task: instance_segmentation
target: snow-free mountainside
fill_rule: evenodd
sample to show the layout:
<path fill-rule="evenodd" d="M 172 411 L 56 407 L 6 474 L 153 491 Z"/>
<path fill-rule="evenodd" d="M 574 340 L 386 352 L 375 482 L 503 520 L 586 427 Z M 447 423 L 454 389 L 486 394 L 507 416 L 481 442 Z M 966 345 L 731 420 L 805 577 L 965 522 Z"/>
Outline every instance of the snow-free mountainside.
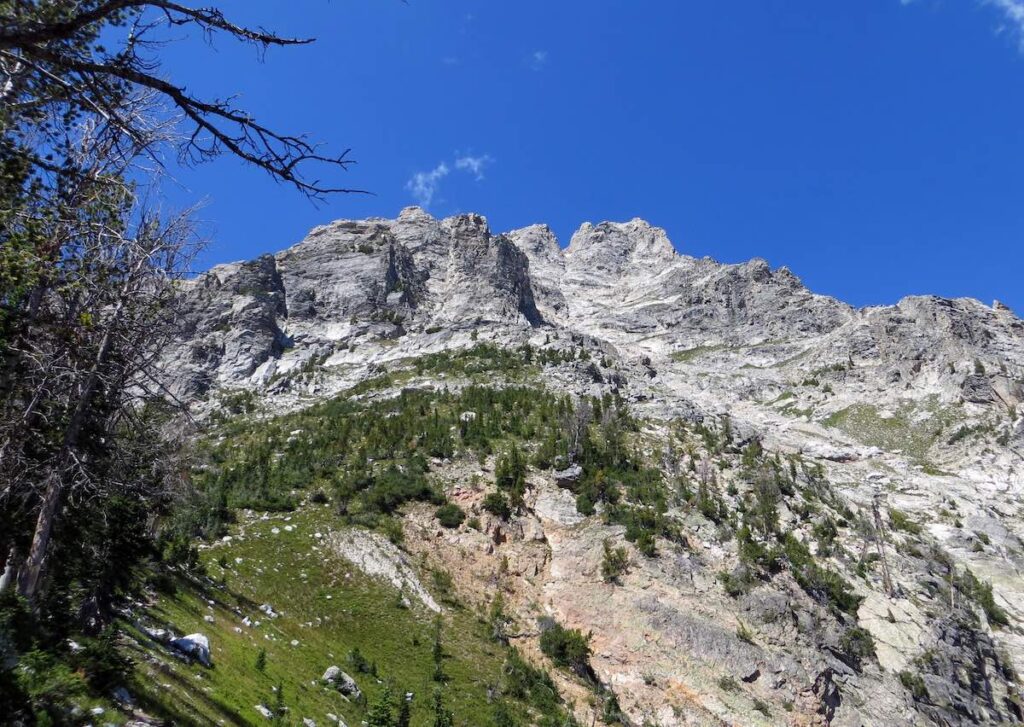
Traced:
<path fill-rule="evenodd" d="M 858 309 L 808 290 L 793 272 L 758 259 L 734 266 L 678 254 L 662 230 L 645 222 L 583 224 L 564 250 L 545 225 L 492 234 L 484 218 L 470 213 L 441 220 L 410 207 L 396 218 L 333 222 L 284 252 L 215 268 L 188 283 L 179 312 L 184 338 L 164 355 L 163 367 L 197 419 L 194 478 L 202 494 L 180 532 L 200 536 L 195 575 L 175 592 L 139 605 L 132 638 L 145 674 L 123 715 L 154 711 L 197 723 L 390 724 L 381 715 L 408 711 L 413 724 L 516 725 L 939 725 L 1022 723 L 1024 648 L 1024 322 L 1000 303 L 912 296 L 893 305 Z M 200 644 L 186 660 L 172 640 L 191 633 Z"/>

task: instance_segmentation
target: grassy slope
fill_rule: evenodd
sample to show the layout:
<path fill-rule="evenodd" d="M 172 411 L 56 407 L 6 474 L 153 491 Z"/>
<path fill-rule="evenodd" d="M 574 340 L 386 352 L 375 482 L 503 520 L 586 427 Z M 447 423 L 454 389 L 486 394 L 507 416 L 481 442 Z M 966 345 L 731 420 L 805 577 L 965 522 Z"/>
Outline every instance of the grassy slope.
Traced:
<path fill-rule="evenodd" d="M 931 400 L 922 408 L 929 416 L 923 421 L 916 420 L 922 410 L 911 405 L 902 405 L 884 419 L 876 406 L 862 404 L 854 405 L 833 414 L 823 421 L 826 426 L 835 427 L 866 444 L 890 451 L 899 450 L 920 462 L 926 461 L 930 447 L 956 422 L 957 414 L 953 409 L 940 407 L 935 400 Z"/>
<path fill-rule="evenodd" d="M 286 524 L 283 516 L 244 525 L 244 536 L 208 549 L 202 555 L 214 584 L 224 578 L 224 586 L 184 584 L 174 596 L 162 596 L 148 612 L 149 618 L 182 634 L 201 632 L 210 637 L 214 668 L 186 664 L 144 638 L 135 649 L 140 679 L 134 690 L 144 708 L 151 714 L 169 717 L 182 724 L 245 724 L 266 722 L 253 707 L 258 704 L 274 705 L 273 687 L 280 682 L 293 724 L 308 716 L 320 725 L 329 724 L 325 714 L 334 713 L 353 726 L 365 718 L 365 706 L 352 703 L 317 682 L 327 667 L 336 663 L 355 677 L 371 705 L 384 688 L 370 675 L 354 673 L 345 657 L 354 646 L 377 665 L 380 678 L 393 681 L 396 690 L 414 691 L 413 725 L 426 725 L 431 716 L 427 706 L 436 683 L 432 681 L 433 614 L 419 606 L 400 608 L 397 590 L 364 576 L 324 546 L 315 549 L 314 532 L 328 533 L 334 525 L 329 507 L 316 507 L 294 513 Z M 457 724 L 480 725 L 491 724 L 491 709 L 486 700 L 487 686 L 498 683 L 505 650 L 487 638 L 485 627 L 467 609 L 447 608 L 444 619 L 445 671 L 450 679 L 444 689 L 446 704 L 455 714 Z M 262 674 L 254 667 L 260 647 L 266 650 L 266 668 Z M 270 620 L 257 609 L 266 602 L 281 616 Z M 241 623 L 244 614 L 262 624 L 248 629 Z M 293 533 L 283 530 L 285 524 L 294 526 Z M 217 565 L 223 556 L 229 567 Z"/>

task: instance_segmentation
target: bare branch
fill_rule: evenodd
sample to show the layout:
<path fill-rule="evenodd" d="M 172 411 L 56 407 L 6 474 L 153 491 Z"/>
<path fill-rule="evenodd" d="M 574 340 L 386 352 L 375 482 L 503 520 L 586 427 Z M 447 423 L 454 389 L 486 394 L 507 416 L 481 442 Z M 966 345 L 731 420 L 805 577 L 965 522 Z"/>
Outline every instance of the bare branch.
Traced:
<path fill-rule="evenodd" d="M 354 163 L 348 149 L 337 155 L 326 154 L 304 136 L 276 132 L 225 99 L 204 100 L 188 92 L 185 86 L 160 77 L 156 61 L 139 53 L 160 46 L 146 35 L 162 23 L 142 19 L 145 11 L 157 12 L 166 26 L 194 26 L 207 34 L 220 33 L 260 47 L 302 45 L 313 41 L 309 38 L 285 38 L 263 28 L 253 28 L 233 23 L 217 8 L 198 8 L 170 0 L 102 0 L 89 9 L 70 9 L 49 23 L 11 11 L 0 17 L 0 71 L 5 103 L 35 123 L 34 110 L 53 105 L 55 119 L 60 105 L 97 114 L 133 144 L 146 147 L 145 129 L 139 129 L 139 116 L 123 113 L 122 100 L 143 89 L 159 94 L 187 125 L 178 157 L 185 163 L 201 163 L 227 152 L 261 169 L 314 200 L 341 193 L 369 193 L 361 189 L 330 184 L 308 175 L 308 169 L 316 165 L 345 170 Z M 100 30 L 109 24 L 130 22 L 128 34 L 117 53 L 108 53 L 94 44 Z M 53 165 L 39 158 L 39 168 L 53 172 Z"/>

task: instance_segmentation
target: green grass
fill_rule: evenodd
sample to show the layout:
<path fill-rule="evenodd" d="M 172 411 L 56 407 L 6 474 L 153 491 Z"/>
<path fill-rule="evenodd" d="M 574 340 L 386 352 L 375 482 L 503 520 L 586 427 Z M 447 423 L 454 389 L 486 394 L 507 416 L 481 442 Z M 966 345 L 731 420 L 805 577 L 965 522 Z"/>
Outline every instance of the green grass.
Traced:
<path fill-rule="evenodd" d="M 778 396 L 774 399 L 765 403 L 768 405 L 773 405 L 796 397 L 795 393 L 791 390 L 785 390 Z"/>
<path fill-rule="evenodd" d="M 854 405 L 833 414 L 822 422 L 827 426 L 837 428 L 865 444 L 890 451 L 898 450 L 920 462 L 926 462 L 929 450 L 949 427 L 956 421 L 955 411 L 940 407 L 933 397 L 922 407 L 932 416 L 922 421 L 916 420 L 921 408 L 913 404 L 905 404 L 893 410 L 893 417 L 883 418 L 876 406 L 862 404 Z"/>
<path fill-rule="evenodd" d="M 675 352 L 671 354 L 671 358 L 675 361 L 680 362 L 690 362 L 707 354 L 723 350 L 727 350 L 732 347 L 722 344 L 700 346 Z"/>
<path fill-rule="evenodd" d="M 432 680 L 433 614 L 418 604 L 403 609 L 396 588 L 365 576 L 323 545 L 315 552 L 313 532 L 326 533 L 338 524 L 327 506 L 296 511 L 290 517 L 294 532 L 285 531 L 283 517 L 243 525 L 244 537 L 203 550 L 202 559 L 208 571 L 209 584 L 183 580 L 175 595 L 164 595 L 147 611 L 146 618 L 182 634 L 201 632 L 210 637 L 214 668 L 181 662 L 164 649 L 141 637 L 131 650 L 139 668 L 138 683 L 133 689 L 146 711 L 186 724 L 247 724 L 266 721 L 253 709 L 256 704 L 274 705 L 273 687 L 281 683 L 291 723 L 300 723 L 303 716 L 328 725 L 327 713 L 336 714 L 353 726 L 366 717 L 365 705 L 350 702 L 318 682 L 327 666 L 338 665 L 354 677 L 371 705 L 384 688 L 372 675 L 356 673 L 345 658 L 354 647 L 378 667 L 379 679 L 392 681 L 396 690 L 414 691 L 413 725 L 426 725 L 429 720 L 428 702 L 437 683 Z M 449 679 L 443 688 L 447 706 L 455 713 L 458 724 L 490 725 L 493 707 L 487 701 L 487 686 L 499 684 L 506 648 L 488 638 L 487 628 L 466 608 L 448 608 L 443 618 L 444 670 Z M 280 616 L 271 620 L 258 610 L 262 603 L 269 603 Z M 266 667 L 262 673 L 255 667 L 260 648 L 266 650 Z M 244 615 L 262 624 L 248 629 L 241 622 Z M 205 622 L 204 615 L 212 615 L 214 623 Z"/>
<path fill-rule="evenodd" d="M 795 403 L 791 402 L 778 409 L 778 413 L 795 418 L 807 417 L 811 417 L 814 411 L 813 407 L 802 409 L 795 405 Z"/>

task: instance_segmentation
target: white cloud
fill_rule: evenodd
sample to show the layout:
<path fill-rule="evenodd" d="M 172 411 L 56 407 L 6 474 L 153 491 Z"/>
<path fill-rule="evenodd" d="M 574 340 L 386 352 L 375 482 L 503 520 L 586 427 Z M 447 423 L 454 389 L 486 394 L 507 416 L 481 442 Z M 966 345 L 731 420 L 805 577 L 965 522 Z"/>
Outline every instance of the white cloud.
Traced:
<path fill-rule="evenodd" d="M 1003 14 L 1005 23 L 998 29 L 1001 31 L 1009 30 L 1017 35 L 1021 50 L 1024 52 L 1024 0 L 981 0 L 986 5 L 992 6 L 997 9 Z"/>
<path fill-rule="evenodd" d="M 540 71 L 546 66 L 548 59 L 548 51 L 544 50 L 535 50 L 529 56 L 528 61 L 531 69 L 535 71 Z"/>
<path fill-rule="evenodd" d="M 413 196 L 420 205 L 425 208 L 429 207 L 438 190 L 440 182 L 449 172 L 449 166 L 442 162 L 429 172 L 417 172 L 406 182 L 406 189 L 411 192 Z"/>
<path fill-rule="evenodd" d="M 1019 48 L 1024 54 L 1024 0 L 976 0 L 981 5 L 992 7 L 1002 15 L 1002 21 L 996 29 L 997 33 L 1009 32 L 1017 37 Z M 901 5 L 906 6 L 914 4 L 919 0 L 900 0 Z"/>
<path fill-rule="evenodd" d="M 405 186 L 419 205 L 424 208 L 428 208 L 438 194 L 442 180 L 449 175 L 452 169 L 445 161 L 442 161 L 430 171 L 418 171 L 407 181 Z M 456 170 L 472 174 L 476 182 L 484 180 L 484 168 L 495 160 L 488 154 L 474 156 L 470 154 L 460 155 L 456 151 L 456 157 L 453 163 Z"/>
<path fill-rule="evenodd" d="M 480 156 L 475 156 L 468 155 L 460 157 L 455 160 L 455 167 L 460 170 L 468 171 L 472 173 L 478 182 L 484 179 L 483 168 L 494 160 L 489 155 L 485 154 Z"/>

